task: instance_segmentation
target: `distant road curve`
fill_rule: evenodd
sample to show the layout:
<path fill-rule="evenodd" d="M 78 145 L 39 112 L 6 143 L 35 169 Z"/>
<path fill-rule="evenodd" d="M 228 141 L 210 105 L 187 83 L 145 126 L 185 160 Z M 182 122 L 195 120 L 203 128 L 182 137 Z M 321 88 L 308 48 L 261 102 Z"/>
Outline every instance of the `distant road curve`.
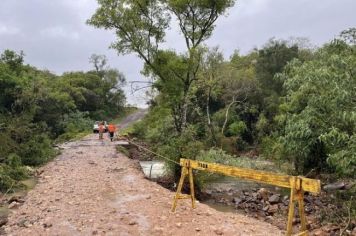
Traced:
<path fill-rule="evenodd" d="M 132 114 L 131 114 L 128 116 L 121 122 L 117 125 L 122 129 L 127 127 L 133 123 L 138 121 L 144 117 L 148 112 L 148 109 L 138 109 L 137 111 Z"/>

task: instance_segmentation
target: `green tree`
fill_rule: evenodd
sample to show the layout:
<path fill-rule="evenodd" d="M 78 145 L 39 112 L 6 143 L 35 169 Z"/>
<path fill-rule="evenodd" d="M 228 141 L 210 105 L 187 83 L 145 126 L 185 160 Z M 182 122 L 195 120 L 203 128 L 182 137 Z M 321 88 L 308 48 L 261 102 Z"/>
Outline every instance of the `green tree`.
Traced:
<path fill-rule="evenodd" d="M 299 60 L 295 60 L 288 65 L 282 77 L 285 82 L 285 87 L 287 94 L 285 103 L 280 106 L 283 113 L 281 121 L 286 124 L 283 137 L 282 136 L 286 149 L 293 160 L 297 171 L 302 173 L 314 168 L 325 171 L 325 168 L 331 167 L 335 168 L 341 174 L 355 176 L 356 170 L 356 144 L 356 115 L 355 111 L 356 105 L 356 70 L 356 56 L 355 45 L 348 45 L 345 41 L 336 40 L 325 46 L 317 52 L 314 59 L 303 63 Z"/>
<path fill-rule="evenodd" d="M 98 0 L 99 7 L 88 23 L 96 27 L 107 29 L 115 30 L 117 37 L 117 42 L 113 43 L 112 47 L 118 50 L 119 53 L 136 53 L 140 58 L 144 60 L 146 67 L 146 71 L 150 70 L 152 76 L 163 83 L 167 81 L 172 81 L 169 76 L 173 73 L 182 86 L 178 87 L 181 91 L 178 102 L 171 104 L 171 109 L 176 125 L 176 131 L 181 132 L 187 125 L 187 120 L 189 105 L 189 97 L 192 83 L 196 80 L 196 77 L 199 66 L 200 53 L 198 48 L 201 43 L 211 36 L 214 27 L 214 23 L 227 9 L 233 5 L 234 0 L 223 0 L 219 1 L 211 0 L 160 0 L 146 1 L 138 0 L 134 1 L 128 0 L 123 1 L 113 0 Z M 175 55 L 171 53 L 162 53 L 160 46 L 164 40 L 165 33 L 169 26 L 171 15 L 174 15 L 178 20 L 180 29 L 184 37 L 187 48 L 187 53 L 183 55 Z M 161 61 L 165 61 L 168 55 L 175 58 L 177 62 L 180 62 L 178 71 L 175 70 L 177 66 L 170 63 L 162 64 Z M 181 70 L 183 63 L 186 70 Z"/>

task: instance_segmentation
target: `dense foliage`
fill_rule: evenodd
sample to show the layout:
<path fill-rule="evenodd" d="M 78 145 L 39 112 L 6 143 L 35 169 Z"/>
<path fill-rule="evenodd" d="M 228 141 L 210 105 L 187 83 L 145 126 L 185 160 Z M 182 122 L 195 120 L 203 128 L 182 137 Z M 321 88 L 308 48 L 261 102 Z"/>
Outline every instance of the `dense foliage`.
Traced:
<path fill-rule="evenodd" d="M 93 120 L 109 118 L 118 114 L 123 108 L 125 101 L 125 97 L 121 88 L 125 80 L 124 76 L 116 70 L 107 68 L 105 57 L 93 55 L 92 59 L 98 59 L 93 62 L 95 70 L 87 72 L 75 72 L 65 73 L 61 76 L 57 76 L 47 71 L 42 71 L 28 65 L 23 64 L 24 56 L 23 52 L 19 54 L 6 49 L 0 56 L 0 190 L 3 190 L 15 184 L 15 181 L 27 176 L 23 165 L 35 166 L 43 164 L 56 154 L 52 146 L 54 140 L 64 140 L 69 139 L 81 132 L 87 132 L 92 126 Z"/>
<path fill-rule="evenodd" d="M 217 48 L 210 49 L 202 48 L 196 80 L 191 86 L 188 103 L 191 110 L 187 117 L 187 127 L 179 133 L 175 127 L 175 119 L 170 110 L 169 102 L 176 102 L 172 92 L 179 93 L 182 88 L 171 82 L 169 90 L 161 89 L 162 80 L 157 79 L 153 90 L 157 86 L 158 95 L 152 99 L 150 114 L 135 127 L 135 134 L 149 142 L 161 153 L 177 161 L 180 157 L 201 158 L 199 150 L 222 149 L 231 154 L 256 156 L 260 154 L 266 158 L 293 164 L 293 174 L 305 174 L 309 172 L 336 173 L 342 176 L 354 176 L 356 172 L 355 138 L 356 80 L 355 66 L 356 61 L 355 44 L 340 37 L 318 49 L 311 49 L 304 47 L 299 43 L 279 40 L 271 40 L 260 49 L 255 49 L 245 56 L 236 52 L 226 61 Z"/>
<path fill-rule="evenodd" d="M 112 46 L 120 53 L 136 53 L 144 62 L 143 74 L 151 78 L 154 97 L 150 100 L 151 110 L 146 119 L 135 127 L 135 133 L 155 146 L 157 150 L 175 160 L 181 157 L 197 158 L 201 149 L 219 148 L 233 154 L 258 156 L 258 154 L 292 164 L 295 174 L 305 174 L 310 171 L 323 172 L 332 172 L 336 170 L 339 175 L 355 176 L 355 170 L 355 29 L 351 28 L 342 32 L 339 38 L 318 49 L 311 49 L 305 39 L 296 39 L 289 41 L 271 39 L 262 48 L 253 50 L 246 55 L 240 55 L 237 50 L 227 61 L 218 48 L 208 48 L 203 44 L 213 33 L 216 20 L 221 16 L 235 3 L 231 0 L 206 0 L 202 1 L 170 0 L 140 1 L 98 0 L 99 7 L 87 23 L 96 27 L 113 30 L 117 37 Z M 172 19 L 176 20 L 186 45 L 186 51 L 179 53 L 173 49 L 167 49 L 162 45 Z"/>

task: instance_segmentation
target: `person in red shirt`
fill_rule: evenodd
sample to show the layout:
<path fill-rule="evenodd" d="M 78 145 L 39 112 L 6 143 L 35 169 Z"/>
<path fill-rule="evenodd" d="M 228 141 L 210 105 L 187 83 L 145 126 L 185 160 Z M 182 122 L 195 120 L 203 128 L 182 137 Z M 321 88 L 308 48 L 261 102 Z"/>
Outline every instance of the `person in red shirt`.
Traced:
<path fill-rule="evenodd" d="M 113 141 L 114 135 L 116 130 L 116 126 L 114 124 L 110 123 L 108 126 L 109 136 L 110 136 L 110 140 Z"/>

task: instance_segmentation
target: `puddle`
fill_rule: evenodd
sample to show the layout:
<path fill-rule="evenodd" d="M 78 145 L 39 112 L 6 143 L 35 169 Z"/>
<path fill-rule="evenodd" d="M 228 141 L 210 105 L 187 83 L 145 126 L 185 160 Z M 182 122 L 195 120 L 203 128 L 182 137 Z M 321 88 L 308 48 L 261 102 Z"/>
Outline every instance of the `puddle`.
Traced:
<path fill-rule="evenodd" d="M 204 204 L 205 204 L 218 211 L 223 212 L 236 213 L 238 212 L 236 208 L 232 206 L 221 203 L 218 203 L 214 200 L 211 199 L 206 201 L 200 202 Z"/>
<path fill-rule="evenodd" d="M 27 187 L 26 188 L 27 191 L 33 189 L 37 183 L 39 181 L 35 178 L 31 178 L 27 179 L 19 182 Z"/>
<path fill-rule="evenodd" d="M 8 199 L 14 196 L 19 197 L 21 198 L 26 196 L 27 192 L 34 188 L 38 181 L 36 178 L 33 177 L 28 179 L 20 181 L 20 185 L 21 184 L 24 186 L 20 189 L 15 190 L 15 192 L 7 194 L 6 197 Z M 8 209 L 8 204 L 6 203 L 1 203 L 4 204 L 0 206 L 0 218 L 5 217 L 7 217 L 10 211 L 10 209 Z"/>

